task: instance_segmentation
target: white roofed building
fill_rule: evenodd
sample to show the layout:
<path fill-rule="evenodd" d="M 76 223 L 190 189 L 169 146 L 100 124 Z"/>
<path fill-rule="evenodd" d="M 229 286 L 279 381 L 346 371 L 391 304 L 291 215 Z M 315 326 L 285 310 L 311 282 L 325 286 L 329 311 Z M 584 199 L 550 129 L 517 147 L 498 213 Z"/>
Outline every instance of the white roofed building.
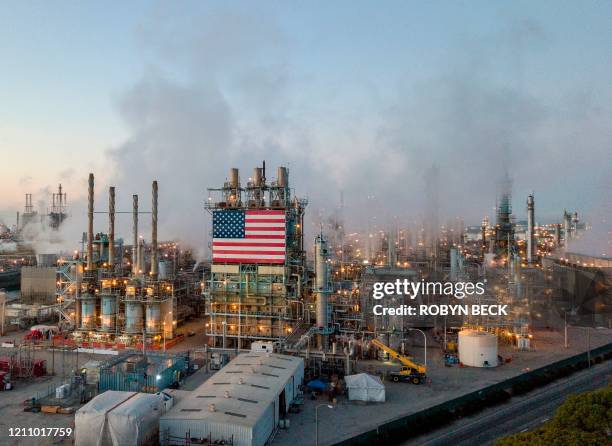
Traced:
<path fill-rule="evenodd" d="M 257 446 L 264 445 L 277 428 L 280 419 L 284 418 L 291 404 L 298 394 L 304 377 L 304 362 L 302 358 L 291 356 L 260 352 L 248 352 L 238 356 L 177 404 L 160 419 L 160 445 L 185 445 L 189 441 L 206 439 L 211 442 L 220 441 L 237 446 Z"/>

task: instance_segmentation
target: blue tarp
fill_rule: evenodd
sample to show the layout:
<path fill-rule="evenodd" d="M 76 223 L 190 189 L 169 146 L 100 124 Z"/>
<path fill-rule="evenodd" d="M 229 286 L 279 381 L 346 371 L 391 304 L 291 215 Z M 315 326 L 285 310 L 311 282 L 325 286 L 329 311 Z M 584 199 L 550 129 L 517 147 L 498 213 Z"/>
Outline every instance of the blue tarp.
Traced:
<path fill-rule="evenodd" d="M 319 379 L 315 379 L 307 383 L 307 387 L 312 389 L 319 390 L 326 390 L 328 386 L 327 383 Z"/>

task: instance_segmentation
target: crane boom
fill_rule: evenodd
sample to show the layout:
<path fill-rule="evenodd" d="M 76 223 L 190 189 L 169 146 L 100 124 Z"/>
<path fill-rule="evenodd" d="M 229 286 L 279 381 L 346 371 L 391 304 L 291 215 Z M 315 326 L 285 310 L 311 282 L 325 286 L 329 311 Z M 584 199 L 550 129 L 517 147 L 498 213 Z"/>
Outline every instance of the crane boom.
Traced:
<path fill-rule="evenodd" d="M 414 362 L 409 358 L 399 353 L 393 349 L 376 339 L 372 339 L 372 343 L 377 347 L 389 354 L 389 356 L 397 360 L 407 367 L 415 370 L 422 374 L 426 374 L 426 370 L 425 366 Z"/>

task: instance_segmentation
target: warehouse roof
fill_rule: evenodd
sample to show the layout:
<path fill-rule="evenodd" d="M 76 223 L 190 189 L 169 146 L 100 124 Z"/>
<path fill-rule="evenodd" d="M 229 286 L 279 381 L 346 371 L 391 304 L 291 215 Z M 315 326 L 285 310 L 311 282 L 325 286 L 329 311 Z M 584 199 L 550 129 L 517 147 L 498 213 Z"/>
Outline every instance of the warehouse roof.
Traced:
<path fill-rule="evenodd" d="M 204 420 L 211 423 L 221 423 L 238 424 L 252 427 L 268 408 L 272 401 L 276 401 L 277 397 L 299 369 L 303 369 L 303 359 L 298 357 L 261 352 L 250 352 L 241 354 L 234 359 L 171 409 L 162 419 L 199 420 Z M 295 382 L 296 387 L 301 383 Z"/>

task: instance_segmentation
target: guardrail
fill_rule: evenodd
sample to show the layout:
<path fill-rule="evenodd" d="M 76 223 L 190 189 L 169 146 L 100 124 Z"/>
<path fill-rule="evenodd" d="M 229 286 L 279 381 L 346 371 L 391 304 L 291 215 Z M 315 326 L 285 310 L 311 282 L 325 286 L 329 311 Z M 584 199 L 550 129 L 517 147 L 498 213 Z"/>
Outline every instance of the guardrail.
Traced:
<path fill-rule="evenodd" d="M 511 378 L 415 413 L 395 419 L 380 425 L 375 428 L 334 444 L 336 446 L 369 446 L 397 444 L 426 433 L 433 431 L 454 420 L 477 412 L 483 409 L 500 403 L 509 399 L 513 396 L 523 394 L 560 378 L 589 367 L 588 353 L 584 352 Z M 590 351 L 590 364 L 597 364 L 612 358 L 612 343 L 603 346 Z"/>

